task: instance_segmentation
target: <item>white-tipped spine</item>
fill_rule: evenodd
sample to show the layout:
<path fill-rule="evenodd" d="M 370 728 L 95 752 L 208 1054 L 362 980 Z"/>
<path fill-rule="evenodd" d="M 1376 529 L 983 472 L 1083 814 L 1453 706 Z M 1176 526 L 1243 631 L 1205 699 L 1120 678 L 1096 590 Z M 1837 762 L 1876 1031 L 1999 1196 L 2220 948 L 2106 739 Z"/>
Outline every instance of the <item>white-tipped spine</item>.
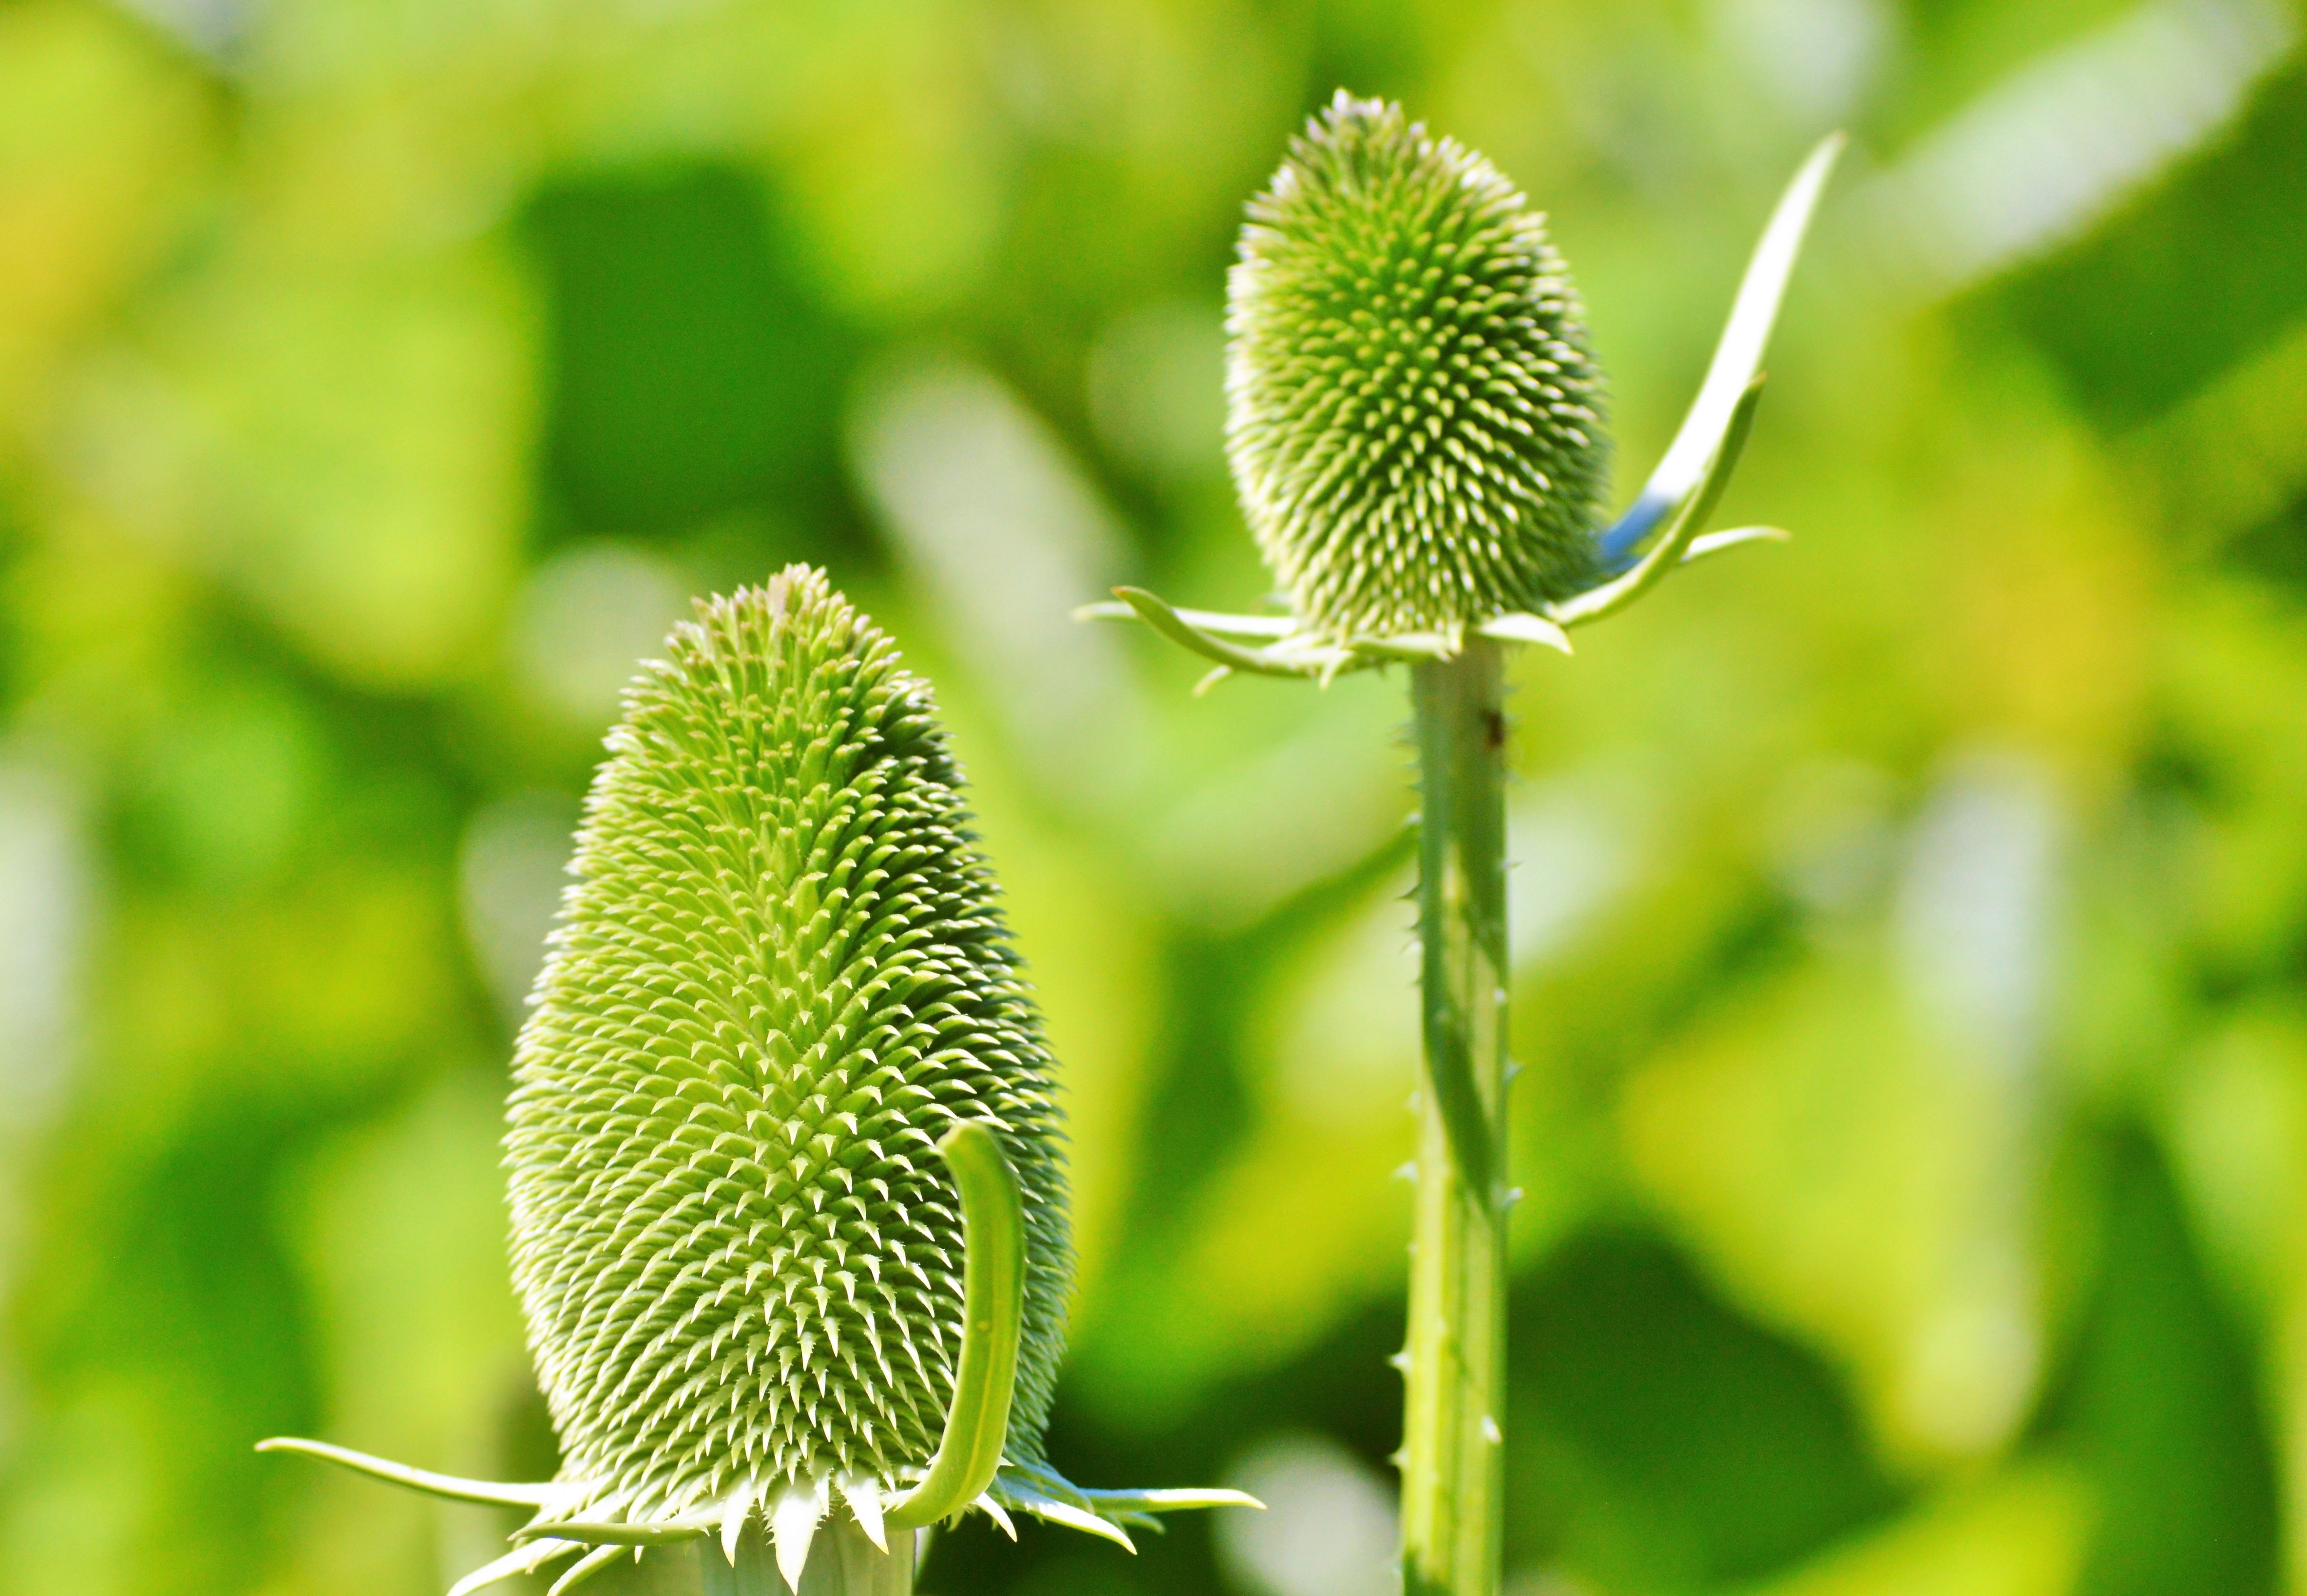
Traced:
<path fill-rule="evenodd" d="M 828 1482 L 823 1478 L 812 1482 L 795 1482 L 782 1492 L 769 1515 L 776 1563 L 789 1588 L 798 1592 L 817 1528 L 830 1506 Z"/>
<path fill-rule="evenodd" d="M 725 1505 L 721 1522 L 720 1540 L 725 1560 L 733 1566 L 736 1564 L 738 1547 L 744 1525 L 754 1504 L 756 1488 L 749 1482 L 732 1495 Z"/>
<path fill-rule="evenodd" d="M 878 1482 L 867 1476 L 852 1476 L 842 1480 L 841 1486 L 843 1497 L 863 1533 L 878 1550 L 887 1554 L 888 1547 L 884 1528 L 883 1499 Z"/>

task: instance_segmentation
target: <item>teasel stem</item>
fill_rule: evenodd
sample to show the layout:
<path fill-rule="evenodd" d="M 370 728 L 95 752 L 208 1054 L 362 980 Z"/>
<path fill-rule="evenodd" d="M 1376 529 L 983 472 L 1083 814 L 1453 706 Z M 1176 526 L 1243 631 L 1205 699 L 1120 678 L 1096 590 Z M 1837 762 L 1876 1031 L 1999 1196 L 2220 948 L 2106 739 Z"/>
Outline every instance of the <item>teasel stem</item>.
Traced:
<path fill-rule="evenodd" d="M 910 1532 L 889 1532 L 888 1552 L 876 1549 L 855 1523 L 844 1522 L 821 1537 L 794 1596 L 914 1596 L 915 1537 Z M 710 1548 L 701 1549 L 697 1560 L 703 1573 L 703 1583 L 685 1588 L 702 1596 L 784 1596 L 786 1588 L 765 1539 L 749 1535 L 733 1567 Z"/>
<path fill-rule="evenodd" d="M 1407 1346 L 1402 1361 L 1407 1385 L 1402 1472 L 1403 1585 L 1406 1596 L 1494 1596 L 1500 1583 L 1509 1189 L 1504 1185 L 1507 1070 L 1504 677 L 1501 645 L 1472 637 L 1455 657 L 1411 667 L 1421 799 L 1419 910 L 1425 1070 L 1418 1097 L 1419 1132 Z"/>
<path fill-rule="evenodd" d="M 712 1540 L 693 1540 L 653 1550 L 639 1564 L 620 1557 L 601 1577 L 582 1586 L 582 1596 L 789 1596 L 767 1537 L 750 1526 L 737 1544 L 733 1563 Z M 913 1596 L 916 1564 L 914 1535 L 890 1533 L 887 1554 L 877 1549 L 855 1523 L 845 1521 L 828 1527 L 819 1537 L 795 1596 Z"/>
<path fill-rule="evenodd" d="M 845 1523 L 837 1528 L 831 1540 L 838 1557 L 838 1576 L 821 1581 L 814 1568 L 804 1575 L 801 1596 L 913 1596 L 916 1565 L 916 1535 L 908 1532 L 888 1532 L 887 1553 L 874 1547 L 854 1523 Z"/>

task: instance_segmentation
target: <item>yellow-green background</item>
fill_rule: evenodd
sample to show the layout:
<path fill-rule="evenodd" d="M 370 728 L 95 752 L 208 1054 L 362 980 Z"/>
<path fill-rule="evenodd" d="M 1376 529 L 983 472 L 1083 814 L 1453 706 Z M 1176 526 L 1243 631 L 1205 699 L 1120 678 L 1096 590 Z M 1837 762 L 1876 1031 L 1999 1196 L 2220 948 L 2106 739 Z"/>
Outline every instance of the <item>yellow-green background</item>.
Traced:
<path fill-rule="evenodd" d="M 1056 1531 L 963 1532 L 928 1566 L 934 1592 L 1383 1596 L 1414 1045 L 1399 680 L 1235 683 L 1193 699 L 1194 665 L 1144 635 L 1066 619 L 1119 579 L 1218 608 L 1262 594 L 1219 452 L 1222 284 L 1239 211 L 1301 116 L 1339 84 L 1387 95 L 1488 153 L 1553 216 L 1611 377 L 1622 496 L 1671 434 L 1775 189 L 1828 126 L 1855 134 L 1781 326 L 1760 426 L 1722 522 L 1776 521 L 1797 540 L 1683 573 L 1630 617 L 1516 662 L 1516 1257 L 1508 1562 L 1515 1596 L 1745 1592 L 1806 1596 L 2234 1596 L 2307 1589 L 2307 80 L 2286 0 L 141 0 L 0 3 L 0 1589 L 36 1594 L 429 1592 L 486 1557 L 503 1523 L 248 1449 L 287 1430 L 467 1473 L 551 1467 L 505 1278 L 495 1141 L 510 1031 L 617 682 L 689 595 L 820 561 L 938 683 L 1068 1080 L 1083 1270 L 1054 1457 L 1087 1484 L 1251 1483 L 1276 1503 L 1266 1521 L 1182 1524 L 1136 1558 Z"/>

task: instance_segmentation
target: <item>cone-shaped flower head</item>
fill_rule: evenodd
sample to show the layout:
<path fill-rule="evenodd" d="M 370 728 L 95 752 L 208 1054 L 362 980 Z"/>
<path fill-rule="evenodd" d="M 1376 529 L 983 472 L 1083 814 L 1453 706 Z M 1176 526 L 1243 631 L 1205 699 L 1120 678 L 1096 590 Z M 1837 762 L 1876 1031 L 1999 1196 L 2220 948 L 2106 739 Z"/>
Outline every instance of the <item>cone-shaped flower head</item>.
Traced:
<path fill-rule="evenodd" d="M 517 1049 L 508 1138 L 514 1273 L 541 1381 L 565 1450 L 564 1480 L 589 1482 L 560 1517 L 643 1523 L 758 1506 L 765 1516 L 823 1514 L 834 1485 L 870 1504 L 921 1472 L 940 1439 L 960 1347 L 964 1233 L 954 1187 L 932 1146 L 958 1120 L 993 1123 L 1023 1192 L 1026 1228 L 1025 1313 L 1007 1455 L 1035 1463 L 1061 1347 L 1069 1255 L 1051 1068 L 925 682 L 904 671 L 893 644 L 813 571 L 794 566 L 759 588 L 703 603 L 634 685 L 589 795 L 562 919 Z"/>
<path fill-rule="evenodd" d="M 1252 202 L 1230 279 L 1228 454 L 1249 523 L 1302 622 L 1335 639 L 1456 630 L 1572 593 L 1592 577 L 1594 528 L 1608 467 L 1597 373 L 1568 273 L 1522 195 L 1482 157 L 1408 120 L 1398 105 L 1353 99 L 1342 91 L 1296 141 L 1265 193 Z"/>
<path fill-rule="evenodd" d="M 511 1551 L 456 1582 L 458 1596 L 575 1557 L 551 1587 L 560 1596 L 645 1549 L 713 1538 L 745 1590 L 909 1591 L 916 1529 L 965 1511 L 1020 1512 L 1119 1542 L 1162 1512 L 1256 1503 L 1226 1489 L 1082 1490 L 1047 1466 L 1040 1445 L 1061 1350 L 1070 1254 L 1052 1069 L 925 684 L 902 669 L 891 642 L 809 568 L 794 566 L 759 588 L 704 602 L 632 685 L 587 801 L 562 913 L 516 1052 L 508 1137 L 514 1280 L 564 1459 L 553 1482 L 501 1482 L 450 1477 L 318 1440 L 277 1437 L 260 1448 L 303 1453 L 438 1497 L 533 1509 Z"/>

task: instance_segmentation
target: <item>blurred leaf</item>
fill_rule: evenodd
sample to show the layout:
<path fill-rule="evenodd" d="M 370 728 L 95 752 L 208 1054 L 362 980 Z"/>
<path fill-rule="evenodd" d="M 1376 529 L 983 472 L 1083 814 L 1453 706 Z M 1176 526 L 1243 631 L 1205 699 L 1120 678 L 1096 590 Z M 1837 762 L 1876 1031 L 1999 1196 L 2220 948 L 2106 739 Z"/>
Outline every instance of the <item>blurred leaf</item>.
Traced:
<path fill-rule="evenodd" d="M 2066 377 L 2080 408 L 2111 431 L 2132 425 L 2162 411 L 2307 315 L 2307 216 L 2296 195 L 2299 150 L 2307 143 L 2307 73 L 2294 70 L 2267 81 L 2232 133 L 2163 180 L 2075 245 L 2012 278 L 1996 292 L 2003 304 Z"/>
<path fill-rule="evenodd" d="M 1960 1040 L 1931 1025 L 1879 969 L 1864 957 L 1817 963 L 1761 991 L 1673 1046 L 1629 1082 L 1624 1106 L 1627 1156 L 1642 1184 L 1685 1233 L 1735 1298 L 1851 1365 L 1871 1423 L 1895 1452 L 1917 1458 L 1985 1454 L 2003 1443 L 2024 1415 L 2039 1365 L 2037 1306 L 2024 1221 L 2020 1096 Z"/>
<path fill-rule="evenodd" d="M 529 491 L 525 470 L 531 430 L 531 333 L 513 271 L 493 248 L 406 260 L 344 262 L 325 271 L 290 253 L 235 252 L 167 305 L 142 354 L 111 361 L 90 390 L 88 488 L 99 503 L 156 544 L 191 557 L 260 608 L 313 659 L 355 684 L 390 690 L 431 687 L 468 670 L 503 597 Z"/>
<path fill-rule="evenodd" d="M 2267 1424 L 2257 1404 L 2250 1359 L 2225 1307 L 2214 1297 L 2164 1161 L 2143 1135 L 2124 1128 L 2111 1136 L 2104 1271 L 2097 1300 L 2050 1409 L 2050 1429 L 2090 1473 L 2099 1510 L 2080 1592 L 2086 1596 L 2142 1596 L 2183 1589 L 2208 1596 L 2259 1596 L 2276 1588 L 2278 1541 L 2276 1485 Z"/>
<path fill-rule="evenodd" d="M 1832 1550 L 1792 1576 L 1753 1588 L 1755 1596 L 2063 1596 L 2075 1590 L 2086 1535 L 2096 1517 L 2091 1492 L 2071 1469 L 2034 1464 L 1958 1489 L 1886 1529 Z"/>
<path fill-rule="evenodd" d="M 702 519 L 748 507 L 773 510 L 788 528 L 789 545 L 757 551 L 761 571 L 803 554 L 821 559 L 838 541 L 828 521 L 836 479 L 835 430 L 847 356 L 845 334 L 831 321 L 801 268 L 787 227 L 765 202 L 761 177 L 735 165 L 681 164 L 566 177 L 546 185 L 531 202 L 525 219 L 548 290 L 550 399 L 543 442 L 547 470 L 577 525 L 596 531 L 673 532 Z"/>
<path fill-rule="evenodd" d="M 47 1399 L 25 1443 L 47 1462 L 36 1485 L 11 1503 L 27 1516 L 0 1514 L 0 1535 L 39 1557 L 30 1570 L 59 1590 L 81 1583 L 69 1569 L 90 1554 L 107 1560 L 114 1590 L 176 1594 L 242 1587 L 255 1580 L 268 1550 L 256 1532 L 269 1489 L 253 1444 L 263 1433 L 310 1424 L 318 1414 L 320 1371 L 303 1338 L 304 1295 L 272 1227 L 272 1185 L 285 1150 L 309 1128 L 296 1110 L 218 1101 L 184 1117 L 158 1146 L 113 1136 L 104 1180 L 53 1181 L 51 1214 L 18 1335 Z M 23 1530 L 64 1537 L 27 1543 Z"/>
<path fill-rule="evenodd" d="M 1256 1049 L 1270 1022 L 1266 994 L 1284 970 L 1301 980 L 1325 960 L 1367 945 L 1341 929 L 1407 913 L 1387 889 L 1397 887 L 1411 835 L 1402 832 L 1351 868 L 1299 892 L 1253 926 L 1229 937 L 1178 934 L 1166 959 L 1172 1023 L 1149 1058 L 1145 1106 L 1136 1124 L 1136 1180 L 1096 1317 L 1077 1327 L 1074 1352 L 1086 1409 L 1120 1430 L 1146 1434 L 1235 1368 L 1273 1365 L 1295 1355 L 1404 1268 L 1398 1248 L 1372 1239 L 1400 1234 L 1410 1188 L 1392 1177 L 1412 1141 L 1412 1120 L 1399 1095 L 1393 1109 L 1368 1115 L 1368 1087 L 1390 1061 L 1382 1045 L 1346 1086 L 1346 1124 L 1325 1124 L 1285 1078 L 1330 1062 L 1305 1059 L 1269 1077 Z M 1406 1091 L 1413 1059 L 1402 1054 L 1396 1078 Z"/>
<path fill-rule="evenodd" d="M 1509 1530 L 1510 1564 L 1529 1561 L 1545 1523 L 1559 1544 L 1553 1557 L 1615 1592 L 1709 1588 L 1775 1571 L 1893 1508 L 1899 1494 L 1879 1471 L 1832 1370 L 1807 1351 L 1743 1317 L 1711 1293 L 1685 1260 L 1655 1236 L 1607 1228 L 1582 1232 L 1564 1244 L 1535 1274 L 1517 1283 L 1512 1308 L 1516 1403 L 1508 1425 L 1510 1468 L 1521 1476 L 1522 1504 Z"/>
<path fill-rule="evenodd" d="M 130 800 L 130 848 L 190 882 L 234 888 L 262 879 L 280 864 L 306 822 L 326 777 L 324 750 L 307 706 L 270 681 L 233 678 L 228 668 L 197 684 L 200 699 L 171 706 Z"/>
<path fill-rule="evenodd" d="M 496 1070 L 451 1075 L 393 1117 L 311 1146 L 279 1188 L 279 1218 L 314 1301 L 315 1342 L 325 1356 L 329 1386 L 314 1434 L 363 1449 L 416 1459 L 439 1470 L 499 1478 L 493 1422 L 510 1392 L 530 1385 L 502 1243 L 502 1103 Z M 410 1494 L 284 1454 L 261 1459 L 280 1495 L 298 1503 L 291 1589 L 342 1590 L 352 1581 L 382 1585 L 380 1564 L 402 1571 L 398 1584 L 422 1588 L 444 1566 L 476 1566 L 502 1552 L 502 1514 L 442 1507 Z"/>
<path fill-rule="evenodd" d="M 2180 794 L 2183 855 L 2174 896 L 2192 953 L 2224 982 L 2288 977 L 2307 933 L 2307 828 L 2300 825 L 2297 794 L 2307 788 L 2307 632 L 2291 605 L 2260 589 L 2222 579 L 2198 583 L 2172 608 L 2158 675 L 2158 696 L 2169 741 L 2194 769 L 2194 790 Z"/>
<path fill-rule="evenodd" d="M 2226 550 L 2226 558 L 2243 573 L 2268 585 L 2285 589 L 2303 603 L 2307 603 L 2307 493 L 2286 504 L 2275 517 L 2246 530 Z"/>
<path fill-rule="evenodd" d="M 12 438 L 42 420 L 56 363 L 111 300 L 154 266 L 165 245 L 190 219 L 194 186 L 210 153 L 206 98 L 195 74 L 120 17 L 97 6 L 50 0 L 0 10 L 0 435 Z"/>

